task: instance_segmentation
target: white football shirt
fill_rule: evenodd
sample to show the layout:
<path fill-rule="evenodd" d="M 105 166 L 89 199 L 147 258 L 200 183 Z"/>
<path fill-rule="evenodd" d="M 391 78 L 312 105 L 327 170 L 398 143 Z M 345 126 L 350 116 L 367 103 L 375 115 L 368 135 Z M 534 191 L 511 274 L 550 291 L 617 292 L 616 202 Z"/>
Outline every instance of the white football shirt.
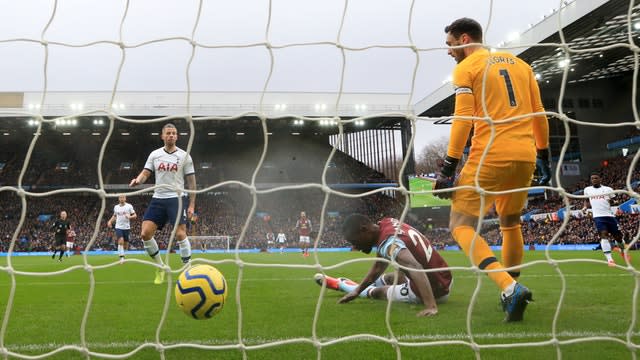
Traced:
<path fill-rule="evenodd" d="M 277 242 L 282 243 L 286 242 L 286 235 L 283 233 L 278 233 L 277 238 Z"/>
<path fill-rule="evenodd" d="M 589 186 L 584 189 L 584 195 L 588 196 L 589 200 L 592 210 L 593 217 L 613 217 L 615 216 L 609 202 L 609 200 L 615 197 L 615 194 L 612 193 L 613 189 L 609 187 L 600 185 L 602 186 L 596 188 L 592 186 Z"/>
<path fill-rule="evenodd" d="M 125 202 L 125 205 L 116 204 L 114 207 L 114 213 L 116 217 L 115 229 L 128 230 L 130 229 L 130 220 L 125 216 L 126 214 L 131 215 L 135 214 L 134 207 L 130 204 Z"/>
<path fill-rule="evenodd" d="M 155 177 L 156 185 L 168 185 L 177 187 L 179 189 L 184 189 L 184 177 L 195 173 L 193 162 L 191 156 L 187 154 L 184 150 L 177 148 L 174 152 L 168 153 L 163 147 L 151 152 L 145 164 L 144 168 L 155 173 Z M 163 188 L 155 188 L 153 198 L 174 198 L 179 196 L 175 189 Z"/>

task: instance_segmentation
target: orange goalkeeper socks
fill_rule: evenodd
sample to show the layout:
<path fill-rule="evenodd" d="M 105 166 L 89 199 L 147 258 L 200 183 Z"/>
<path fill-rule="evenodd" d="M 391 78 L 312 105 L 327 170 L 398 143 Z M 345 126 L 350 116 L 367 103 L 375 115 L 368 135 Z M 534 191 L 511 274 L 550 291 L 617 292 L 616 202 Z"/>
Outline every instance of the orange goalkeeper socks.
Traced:
<path fill-rule="evenodd" d="M 483 237 L 478 234 L 473 245 L 473 252 L 471 257 L 474 264 L 482 270 L 490 270 L 503 269 L 503 266 L 499 263 Z M 469 226 L 460 226 L 455 228 L 452 232 L 453 237 L 463 250 L 466 255 L 469 256 L 473 239 L 476 234 L 475 229 Z M 506 271 L 499 271 L 497 272 L 488 272 L 487 275 L 499 286 L 501 290 L 504 290 L 515 281 Z"/>
<path fill-rule="evenodd" d="M 520 224 L 512 227 L 500 227 L 503 236 L 502 253 L 502 265 L 506 268 L 522 264 L 524 252 L 524 242 Z M 517 279 L 520 275 L 520 269 L 509 270 L 508 272 L 513 278 Z"/>

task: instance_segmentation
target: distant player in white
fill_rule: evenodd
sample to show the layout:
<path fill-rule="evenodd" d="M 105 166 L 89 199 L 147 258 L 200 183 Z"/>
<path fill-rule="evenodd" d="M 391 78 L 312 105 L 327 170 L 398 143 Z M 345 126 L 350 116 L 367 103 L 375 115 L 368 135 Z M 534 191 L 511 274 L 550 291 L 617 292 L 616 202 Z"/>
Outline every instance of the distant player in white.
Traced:
<path fill-rule="evenodd" d="M 280 253 L 283 253 L 286 246 L 286 237 L 285 233 L 281 231 L 277 234 L 276 241 L 276 242 L 280 249 Z"/>
<path fill-rule="evenodd" d="M 184 194 L 184 184 L 186 179 L 188 190 L 196 190 L 195 170 L 191 156 L 176 146 L 178 135 L 177 128 L 172 124 L 166 124 L 162 129 L 161 137 L 165 146 L 151 152 L 145 164 L 144 168 L 136 178 L 132 179 L 129 185 L 132 187 L 143 183 L 148 179 L 152 172 L 155 173 L 156 185 L 168 185 L 174 188 L 159 187 L 155 189 L 152 199 L 143 217 L 141 236 L 147 253 L 160 265 L 164 265 L 159 252 L 159 248 L 154 236 L 156 230 L 161 229 L 167 223 L 174 223 L 178 218 L 178 226 L 176 230 L 176 238 L 183 263 L 188 264 L 191 258 L 191 246 L 186 231 L 187 216 L 190 220 L 194 213 L 196 195 L 194 191 L 188 193 L 188 206 L 186 210 L 187 198 Z M 161 269 L 157 269 L 154 283 L 159 284 L 164 282 L 165 272 Z"/>
<path fill-rule="evenodd" d="M 629 259 L 618 223 L 614 213 L 610 205 L 609 200 L 615 197 L 612 188 L 601 185 L 601 175 L 594 173 L 590 176 L 591 186 L 584 188 L 584 195 L 589 197 L 584 202 L 583 212 L 585 213 L 590 204 L 592 210 L 592 214 L 596 228 L 600 234 L 602 250 L 608 262 L 609 266 L 615 266 L 615 262 L 612 257 L 611 252 L 611 245 L 609 239 L 612 237 L 619 245 L 623 257 L 628 260 Z"/>
<path fill-rule="evenodd" d="M 124 261 L 125 255 L 125 250 L 128 250 L 129 244 L 129 239 L 131 224 L 131 220 L 132 220 L 138 217 L 132 205 L 126 202 L 126 195 L 120 195 L 118 199 L 118 204 L 114 206 L 113 215 L 106 224 L 109 228 L 113 227 L 113 223 L 115 222 L 115 229 L 117 240 L 117 249 L 121 265 Z"/>

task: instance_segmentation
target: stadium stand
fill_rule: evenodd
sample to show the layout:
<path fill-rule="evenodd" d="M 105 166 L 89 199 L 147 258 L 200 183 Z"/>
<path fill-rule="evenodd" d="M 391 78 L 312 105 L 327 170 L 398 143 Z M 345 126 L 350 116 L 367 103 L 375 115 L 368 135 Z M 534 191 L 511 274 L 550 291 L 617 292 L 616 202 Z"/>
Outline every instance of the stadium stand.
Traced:
<path fill-rule="evenodd" d="M 104 139 L 100 137 L 83 137 L 81 142 L 76 137 L 49 134 L 46 142 L 37 142 L 22 184 L 31 187 L 34 192 L 64 187 L 85 187 L 94 188 L 98 187 L 97 158 Z M 83 249 L 91 236 L 101 203 L 95 195 L 84 195 L 30 198 L 27 218 L 18 238 L 16 251 L 46 251 L 50 244 L 49 220 L 41 221 L 65 207 L 78 233 L 78 247 Z M 322 167 L 332 149 L 329 144 L 302 137 L 291 137 L 285 141 L 270 141 L 265 160 L 256 179 L 256 184 L 267 187 L 308 182 L 321 183 Z M 205 188 L 226 180 L 236 180 L 249 183 L 262 150 L 262 138 L 237 136 L 193 145 L 192 152 L 197 169 L 199 188 Z M 249 192 L 234 188 L 216 189 L 201 196 L 198 202 L 198 221 L 192 226 L 192 234 L 232 236 L 232 248 L 246 220 L 251 204 Z M 283 230 L 291 243 L 296 239 L 295 220 L 299 211 L 305 210 L 310 217 L 317 233 L 320 220 L 320 207 L 325 196 L 318 189 L 258 196 L 258 212 L 271 214 L 274 231 Z M 364 198 L 352 199 L 331 196 L 322 237 L 319 243 L 321 247 L 347 246 L 338 234 L 339 226 L 344 216 L 354 212 L 362 212 L 374 218 L 385 216 L 400 216 L 404 201 L 403 197 L 393 198 L 381 193 Z M 138 137 L 114 136 L 105 150 L 102 169 L 105 184 L 123 187 L 144 167 L 146 154 L 158 146 L 158 142 Z M 522 223 L 526 243 L 546 244 L 562 224 L 555 215 L 565 205 L 556 193 L 547 192 L 547 197 L 533 196 L 523 214 L 538 215 Z M 338 149 L 327 166 L 327 184 L 358 184 L 394 182 L 382 174 Z M 0 203 L 7 211 L 0 221 L 1 251 L 5 251 L 19 219 L 20 203 L 14 193 L 0 195 Z M 23 152 L 30 144 L 17 140 L 0 160 L 3 164 L 1 185 L 15 185 L 23 165 Z M 631 158 L 619 156 L 602 161 L 599 171 L 603 177 L 603 182 L 615 189 L 624 188 Z M 559 237 L 559 242 L 566 244 L 598 242 L 589 217 L 571 217 L 566 232 Z M 444 223 L 427 223 L 419 216 L 409 214 L 406 221 L 425 232 L 439 248 L 454 244 Z M 251 222 L 241 248 L 260 248 L 265 246 L 266 227 L 257 215 Z M 620 225 L 630 237 L 638 224 L 638 215 L 634 213 L 619 214 Z M 114 245 L 109 231 L 103 225 L 93 248 L 112 249 Z M 501 240 L 496 225 L 486 225 L 483 234 L 490 243 L 498 245 Z M 142 213 L 148 201 L 148 195 L 130 198 L 138 213 Z M 589 181 L 586 175 L 566 190 L 579 195 Z M 160 247 L 166 247 L 170 227 L 162 231 Z M 637 185 L 640 175 L 638 169 L 633 169 L 632 184 Z M 572 209 L 582 208 L 582 200 L 571 199 Z M 630 199 L 621 194 L 612 205 L 618 205 Z M 107 210 L 102 221 L 107 221 L 113 200 L 107 203 Z M 134 237 L 132 248 L 141 248 L 142 244 Z M 134 223 L 133 235 L 139 233 L 139 223 Z M 496 217 L 495 211 L 485 217 L 490 220 Z M 63 170 L 59 163 L 64 163 L 69 167 Z M 131 164 L 129 168 L 123 167 L 123 163 Z M 353 192 L 363 191 L 356 187 Z"/>
<path fill-rule="evenodd" d="M 104 139 L 99 136 L 78 138 L 48 133 L 47 142 L 38 142 L 21 184 L 36 192 L 72 187 L 98 188 L 97 157 Z M 49 227 L 58 211 L 66 209 L 77 234 L 77 247 L 83 249 L 91 238 L 101 204 L 99 198 L 93 194 L 77 194 L 29 198 L 26 218 L 14 251 L 47 251 L 52 241 Z M 332 149 L 327 143 L 294 138 L 287 141 L 270 143 L 265 161 L 257 176 L 256 183 L 262 187 L 309 182 L 321 183 L 322 167 Z M 203 189 L 223 181 L 236 180 L 249 183 L 262 150 L 262 144 L 252 137 L 237 137 L 192 147 L 192 153 L 196 167 L 199 188 Z M 198 220 L 192 227 L 191 234 L 232 236 L 234 246 L 248 215 L 252 200 L 248 191 L 230 187 L 211 191 L 200 195 L 197 208 Z M 258 196 L 258 212 L 272 215 L 274 231 L 282 229 L 291 243 L 296 239 L 295 228 L 296 217 L 302 209 L 308 212 L 317 233 L 324 194 L 319 190 L 308 189 Z M 115 136 L 105 149 L 101 170 L 105 184 L 121 191 L 129 191 L 126 185 L 144 166 L 147 153 L 159 146 L 157 142 L 135 137 Z M 384 215 L 400 216 L 402 203 L 386 195 L 376 194 L 363 199 L 351 199 L 331 197 L 320 246 L 347 246 L 338 235 L 338 229 L 344 215 L 357 211 L 366 213 L 374 217 Z M 344 183 L 391 182 L 382 174 L 337 150 L 327 172 L 327 184 Z M 7 251 L 9 241 L 19 222 L 20 202 L 15 192 L 0 193 L 0 203 L 5 211 L 0 223 L 0 251 Z M 18 151 L 3 153 L 2 185 L 15 185 L 23 166 L 24 152 Z M 259 248 L 265 246 L 266 226 L 257 215 L 250 224 L 241 248 Z M 105 226 L 116 199 L 109 198 L 94 249 L 114 249 L 111 231 Z M 143 214 L 149 199 L 148 195 L 128 198 L 138 213 Z M 171 230 L 168 226 L 159 237 L 160 246 L 165 248 Z M 140 240 L 134 235 L 131 248 L 143 248 Z M 133 224 L 132 234 L 140 234 L 140 221 Z M 15 148 L 26 149 L 29 143 L 17 142 Z M 123 163 L 131 164 L 129 168 L 123 167 Z"/>

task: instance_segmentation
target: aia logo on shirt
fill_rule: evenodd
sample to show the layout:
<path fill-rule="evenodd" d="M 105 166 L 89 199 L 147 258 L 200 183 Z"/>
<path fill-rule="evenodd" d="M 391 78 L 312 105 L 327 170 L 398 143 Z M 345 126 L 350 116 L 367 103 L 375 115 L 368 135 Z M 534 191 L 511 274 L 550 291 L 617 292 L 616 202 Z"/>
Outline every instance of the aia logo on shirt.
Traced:
<path fill-rule="evenodd" d="M 160 162 L 157 168 L 157 171 L 164 171 L 173 172 L 177 172 L 178 169 L 178 165 L 173 163 L 170 163 Z"/>
<path fill-rule="evenodd" d="M 161 162 L 162 163 L 158 164 L 158 171 L 171 171 L 175 172 L 178 171 L 178 164 L 176 164 Z"/>

